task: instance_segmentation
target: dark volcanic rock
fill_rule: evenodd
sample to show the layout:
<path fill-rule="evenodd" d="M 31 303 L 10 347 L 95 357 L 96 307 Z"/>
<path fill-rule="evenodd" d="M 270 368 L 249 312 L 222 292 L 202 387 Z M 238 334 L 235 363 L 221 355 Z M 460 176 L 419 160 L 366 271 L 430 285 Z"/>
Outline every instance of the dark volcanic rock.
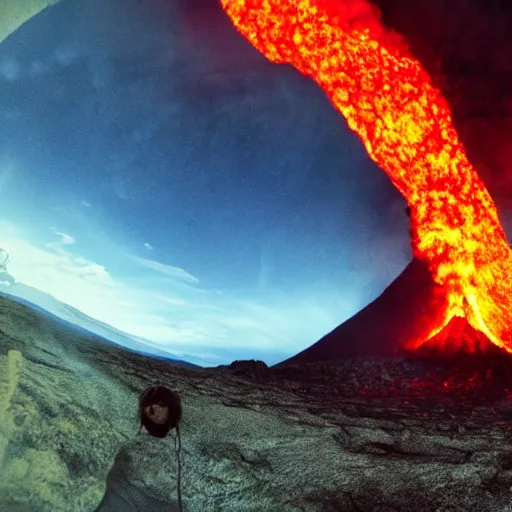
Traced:
<path fill-rule="evenodd" d="M 236 360 L 229 365 L 229 369 L 232 374 L 240 376 L 247 377 L 253 379 L 263 379 L 269 376 L 270 371 L 266 363 L 262 361 L 258 360 Z"/>

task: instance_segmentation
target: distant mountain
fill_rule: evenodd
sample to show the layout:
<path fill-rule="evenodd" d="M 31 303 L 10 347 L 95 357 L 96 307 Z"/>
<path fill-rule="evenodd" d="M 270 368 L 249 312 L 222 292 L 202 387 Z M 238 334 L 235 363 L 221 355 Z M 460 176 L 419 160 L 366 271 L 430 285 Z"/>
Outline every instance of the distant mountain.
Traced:
<path fill-rule="evenodd" d="M 58 300 L 51 295 L 21 283 L 15 283 L 8 287 L 0 287 L 0 295 L 54 316 L 61 320 L 101 337 L 109 341 L 134 351 L 155 357 L 159 357 L 183 363 L 189 365 L 198 366 L 181 359 L 171 353 L 163 350 L 154 343 L 143 338 L 130 335 L 98 320 L 91 318 L 75 308 Z"/>

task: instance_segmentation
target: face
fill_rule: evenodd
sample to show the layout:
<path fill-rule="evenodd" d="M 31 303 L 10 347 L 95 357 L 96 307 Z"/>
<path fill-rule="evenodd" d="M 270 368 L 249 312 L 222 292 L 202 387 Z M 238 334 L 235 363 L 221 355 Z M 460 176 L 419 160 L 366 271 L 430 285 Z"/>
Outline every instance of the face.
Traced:
<path fill-rule="evenodd" d="M 161 425 L 165 424 L 168 419 L 169 414 L 168 407 L 157 404 L 153 404 L 148 406 L 144 408 L 144 413 L 154 424 Z"/>

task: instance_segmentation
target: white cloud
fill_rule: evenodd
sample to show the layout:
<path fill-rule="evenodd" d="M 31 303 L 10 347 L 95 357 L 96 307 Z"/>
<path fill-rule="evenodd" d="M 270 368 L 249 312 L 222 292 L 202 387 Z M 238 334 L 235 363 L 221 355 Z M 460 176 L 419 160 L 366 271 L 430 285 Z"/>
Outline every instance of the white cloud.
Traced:
<path fill-rule="evenodd" d="M 167 276 L 178 279 L 193 283 L 200 283 L 198 278 L 179 267 L 170 266 L 156 261 L 137 257 L 133 256 L 129 256 L 130 259 L 135 262 L 139 265 L 146 268 Z"/>
<path fill-rule="evenodd" d="M 50 228 L 52 232 L 60 238 L 58 245 L 72 245 L 76 243 L 76 242 L 75 238 L 71 235 L 58 231 L 54 228 Z M 54 244 L 48 244 L 48 246 L 52 246 Z"/>
<path fill-rule="evenodd" d="M 47 73 L 51 70 L 51 64 L 48 60 L 44 59 L 44 60 L 39 59 L 41 60 L 36 60 L 32 61 L 29 67 L 29 73 L 31 76 L 35 76 Z"/>
<path fill-rule="evenodd" d="M 59 300 L 80 310 L 92 317 L 108 323 L 110 319 L 109 309 L 118 297 L 112 293 L 116 283 L 103 266 L 80 257 L 75 256 L 62 248 L 40 248 L 17 237 L 5 236 L 3 240 L 4 247 L 11 255 L 9 270 L 17 281 L 50 294 Z"/>
<path fill-rule="evenodd" d="M 77 45 L 61 45 L 52 53 L 57 63 L 63 67 L 67 67 L 74 63 L 78 59 L 79 55 L 79 51 Z"/>
<path fill-rule="evenodd" d="M 12 58 L 3 59 L 0 63 L 0 75 L 6 80 L 10 82 L 16 81 L 20 78 L 21 70 L 20 65 L 18 61 Z"/>

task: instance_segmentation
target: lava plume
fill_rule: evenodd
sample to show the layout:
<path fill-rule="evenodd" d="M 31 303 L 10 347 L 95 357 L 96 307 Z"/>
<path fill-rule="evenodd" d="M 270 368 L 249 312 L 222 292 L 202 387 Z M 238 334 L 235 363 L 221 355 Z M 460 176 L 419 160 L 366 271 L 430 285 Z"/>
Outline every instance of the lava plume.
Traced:
<path fill-rule="evenodd" d="M 436 311 L 430 315 L 431 323 L 421 338 L 407 340 L 407 347 L 416 348 L 436 337 L 451 321 L 461 318 L 499 347 L 512 353 L 512 254 L 494 202 L 468 158 L 454 126 L 449 106 L 419 62 L 411 55 L 402 39 L 384 27 L 375 9 L 365 0 L 221 0 L 225 11 L 239 31 L 264 55 L 273 62 L 290 64 L 317 82 L 346 119 L 350 128 L 359 135 L 371 158 L 384 170 L 410 206 L 413 255 L 425 263 L 437 285 Z"/>

